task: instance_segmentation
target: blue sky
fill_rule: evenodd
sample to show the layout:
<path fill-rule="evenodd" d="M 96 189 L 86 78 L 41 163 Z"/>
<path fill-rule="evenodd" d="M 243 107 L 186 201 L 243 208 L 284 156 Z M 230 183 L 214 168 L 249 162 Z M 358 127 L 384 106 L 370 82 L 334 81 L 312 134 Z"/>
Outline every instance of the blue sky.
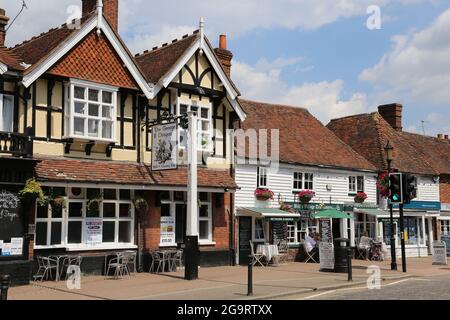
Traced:
<path fill-rule="evenodd" d="M 205 16 L 207 34 L 215 44 L 220 33 L 227 33 L 229 48 L 235 53 L 233 77 L 245 98 L 295 105 L 305 107 L 325 124 L 332 118 L 376 110 L 376 105 L 400 101 L 404 106 L 404 129 L 422 133 L 421 120 L 425 121 L 425 134 L 450 133 L 450 2 L 445 0 L 255 0 L 238 1 L 234 0 L 192 1 L 171 0 L 160 2 L 140 0 L 120 0 L 120 31 L 133 52 L 139 52 L 181 36 L 197 28 L 199 16 Z M 68 16 L 67 9 L 70 5 L 80 5 L 81 0 L 26 0 L 28 8 L 17 21 L 7 36 L 7 43 L 11 45 L 65 22 Z M 368 5 L 378 5 L 381 10 L 382 30 L 370 30 L 365 26 L 369 16 L 366 12 Z M 14 16 L 20 8 L 22 0 L 0 0 L 0 6 L 6 8 L 9 16 Z"/>

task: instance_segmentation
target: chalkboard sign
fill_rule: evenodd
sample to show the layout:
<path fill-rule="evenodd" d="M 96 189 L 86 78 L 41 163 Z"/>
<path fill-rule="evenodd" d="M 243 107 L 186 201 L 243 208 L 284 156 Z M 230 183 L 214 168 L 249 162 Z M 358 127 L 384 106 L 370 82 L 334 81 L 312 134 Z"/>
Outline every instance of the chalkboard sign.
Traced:
<path fill-rule="evenodd" d="M 320 269 L 320 271 L 326 272 L 335 270 L 334 269 L 335 262 L 334 259 L 334 247 L 332 243 L 326 242 L 320 242 L 319 247 Z"/>
<path fill-rule="evenodd" d="M 281 241 L 286 240 L 287 236 L 287 227 L 286 223 L 280 222 L 273 222 L 272 225 L 272 232 L 273 242 L 276 243 L 279 241 Z"/>
<path fill-rule="evenodd" d="M 333 241 L 332 231 L 331 220 L 329 219 L 320 219 L 320 230 L 319 228 L 321 242 L 325 242 L 332 243 Z"/>
<path fill-rule="evenodd" d="M 6 191 L 0 191 L 0 240 L 3 240 L 5 242 L 9 242 L 12 238 L 23 237 L 23 226 L 21 214 L 21 202 L 17 194 Z"/>
<path fill-rule="evenodd" d="M 252 238 L 252 218 L 250 217 L 240 217 L 239 220 L 239 263 L 242 264 L 247 264 L 248 260 L 248 255 L 250 255 L 250 241 Z"/>

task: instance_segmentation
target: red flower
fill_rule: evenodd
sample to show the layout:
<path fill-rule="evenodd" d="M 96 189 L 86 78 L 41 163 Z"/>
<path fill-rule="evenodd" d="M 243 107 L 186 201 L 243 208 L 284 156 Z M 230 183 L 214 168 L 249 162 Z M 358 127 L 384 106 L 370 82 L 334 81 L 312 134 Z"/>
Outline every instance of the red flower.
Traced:
<path fill-rule="evenodd" d="M 363 203 L 368 197 L 366 193 L 362 192 L 358 192 L 354 199 L 355 202 L 358 203 Z"/>
<path fill-rule="evenodd" d="M 298 197 L 300 201 L 300 202 L 305 203 L 309 203 L 312 199 L 316 195 L 314 191 L 310 190 L 304 190 L 298 193 Z"/>
<path fill-rule="evenodd" d="M 255 197 L 259 200 L 267 201 L 268 199 L 273 200 L 274 198 L 274 194 L 271 190 L 267 189 L 259 188 L 255 190 Z"/>
<path fill-rule="evenodd" d="M 377 181 L 377 187 L 379 191 L 381 196 L 385 198 L 388 198 L 390 194 L 389 189 L 389 174 L 386 172 L 382 172 L 384 173 L 380 173 L 378 178 Z"/>

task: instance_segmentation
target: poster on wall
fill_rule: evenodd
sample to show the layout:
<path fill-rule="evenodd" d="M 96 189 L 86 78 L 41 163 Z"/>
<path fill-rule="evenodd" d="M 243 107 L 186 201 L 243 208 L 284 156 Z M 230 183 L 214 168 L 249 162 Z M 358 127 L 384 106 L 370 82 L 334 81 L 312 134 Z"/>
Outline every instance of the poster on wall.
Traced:
<path fill-rule="evenodd" d="M 173 245 L 176 243 L 175 232 L 175 218 L 173 217 L 161 217 L 160 226 L 160 244 L 163 245 Z"/>
<path fill-rule="evenodd" d="M 332 233 L 331 220 L 329 219 L 320 219 L 320 229 L 319 227 L 320 237 L 321 241 L 324 242 L 332 243 L 333 241 Z"/>
<path fill-rule="evenodd" d="M 85 226 L 86 244 L 89 246 L 93 246 L 100 245 L 102 244 L 103 236 L 103 220 L 100 218 L 86 218 L 85 221 Z"/>
<path fill-rule="evenodd" d="M 11 255 L 14 256 L 19 256 L 23 254 L 23 238 L 12 238 L 11 241 Z"/>
<path fill-rule="evenodd" d="M 3 243 L 2 248 L 2 256 L 11 256 L 11 243 Z"/>
<path fill-rule="evenodd" d="M 178 168 L 178 152 L 177 148 L 178 134 L 178 123 L 172 123 L 170 124 L 166 124 L 153 127 L 152 132 L 152 171 L 174 170 Z"/>

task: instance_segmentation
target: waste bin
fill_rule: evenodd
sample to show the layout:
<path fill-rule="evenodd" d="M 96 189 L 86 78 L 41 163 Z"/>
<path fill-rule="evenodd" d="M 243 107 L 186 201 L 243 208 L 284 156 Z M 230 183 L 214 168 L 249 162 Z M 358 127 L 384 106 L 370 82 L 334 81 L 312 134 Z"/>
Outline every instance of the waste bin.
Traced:
<path fill-rule="evenodd" d="M 350 240 L 345 238 L 339 238 L 334 240 L 335 254 L 335 265 L 334 272 L 337 273 L 348 273 L 348 251 L 350 243 Z"/>

